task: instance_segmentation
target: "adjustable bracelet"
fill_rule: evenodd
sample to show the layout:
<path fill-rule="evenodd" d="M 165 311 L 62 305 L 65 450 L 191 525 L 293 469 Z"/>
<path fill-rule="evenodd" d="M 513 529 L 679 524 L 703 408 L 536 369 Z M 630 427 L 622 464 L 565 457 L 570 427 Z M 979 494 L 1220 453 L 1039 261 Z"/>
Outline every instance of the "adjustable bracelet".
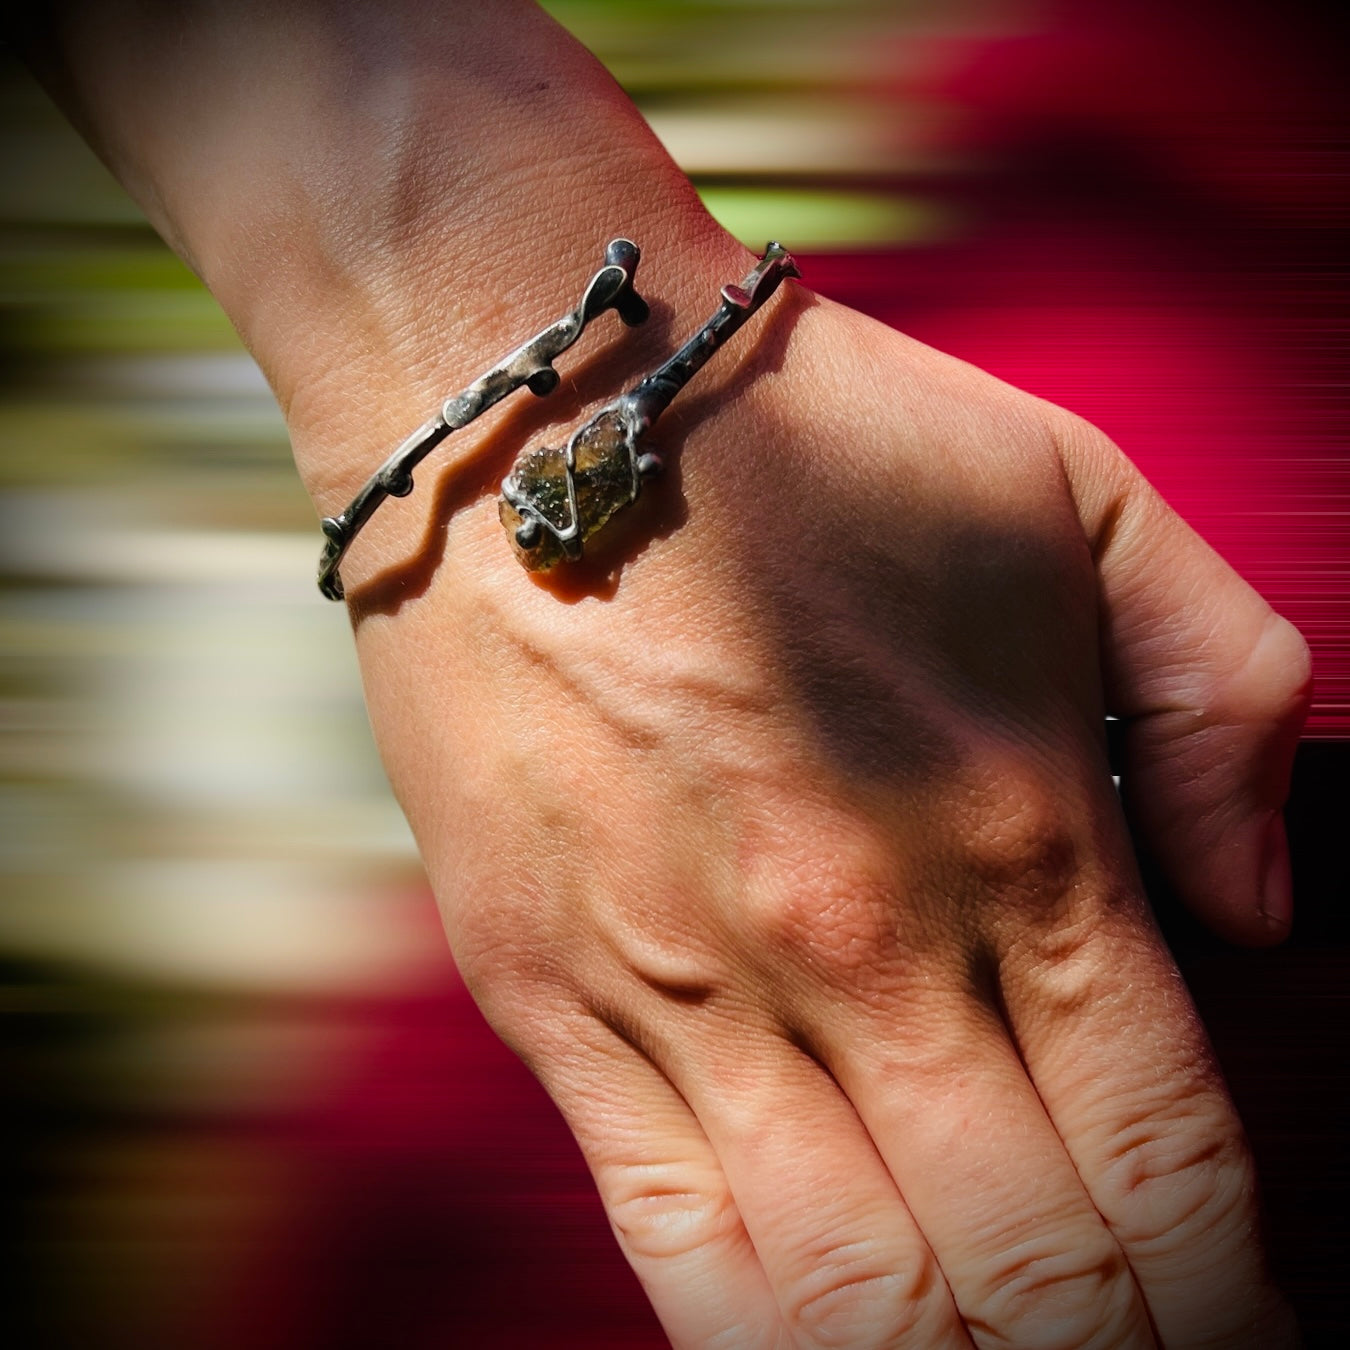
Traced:
<path fill-rule="evenodd" d="M 637 443 L 691 377 L 704 365 L 712 353 L 774 293 L 784 278 L 801 276 L 793 259 L 778 243 L 770 243 L 760 261 L 740 285 L 724 286 L 718 311 L 674 356 L 582 425 L 561 449 L 543 446 L 523 452 L 502 484 L 499 514 L 519 561 L 530 571 L 546 571 L 561 561 L 579 558 L 587 541 L 618 511 L 637 500 L 643 481 L 661 472 L 662 462 L 654 452 L 640 453 Z"/>
<path fill-rule="evenodd" d="M 318 584 L 322 594 L 333 601 L 342 599 L 345 591 L 337 568 L 354 538 L 386 498 L 406 496 L 413 488 L 412 470 L 451 433 L 462 428 L 523 385 L 541 398 L 556 389 L 560 379 L 551 362 L 574 344 L 589 323 L 611 308 L 628 327 L 645 321 L 649 309 L 632 285 L 641 252 L 627 239 L 616 239 L 606 247 L 604 266 L 593 276 L 576 308 L 534 336 L 458 394 L 446 400 L 439 414 L 416 431 L 390 456 L 341 514 L 323 519 L 321 525 L 326 541 L 319 561 Z"/>

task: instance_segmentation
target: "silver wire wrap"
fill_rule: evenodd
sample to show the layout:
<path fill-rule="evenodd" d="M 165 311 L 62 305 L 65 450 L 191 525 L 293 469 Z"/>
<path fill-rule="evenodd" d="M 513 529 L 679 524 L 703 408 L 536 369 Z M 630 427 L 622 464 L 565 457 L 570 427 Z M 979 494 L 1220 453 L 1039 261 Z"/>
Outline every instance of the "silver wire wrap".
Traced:
<path fill-rule="evenodd" d="M 648 317 L 648 307 L 632 286 L 641 251 L 628 239 L 611 240 L 605 251 L 605 264 L 592 277 L 575 309 L 545 328 L 464 389 L 445 401 L 439 414 L 417 430 L 394 451 L 340 515 L 324 518 L 320 524 L 326 539 L 320 558 L 317 578 L 320 591 L 329 600 L 341 600 L 345 593 L 337 567 L 357 534 L 387 497 L 405 497 L 413 488 L 412 471 L 438 444 L 524 385 L 541 398 L 556 389 L 560 378 L 551 363 L 577 341 L 588 324 L 611 308 L 627 326 L 636 326 Z"/>
<path fill-rule="evenodd" d="M 528 570 L 545 571 L 560 561 L 581 558 L 584 544 L 615 512 L 637 500 L 644 480 L 661 472 L 662 462 L 656 454 L 639 452 L 638 441 L 710 356 L 773 294 L 784 279 L 801 275 L 791 255 L 776 242 L 769 243 L 763 256 L 739 286 L 732 284 L 721 289 L 721 305 L 704 326 L 671 358 L 577 429 L 562 449 L 540 446 L 521 455 L 504 481 L 498 511 L 519 559 Z"/>

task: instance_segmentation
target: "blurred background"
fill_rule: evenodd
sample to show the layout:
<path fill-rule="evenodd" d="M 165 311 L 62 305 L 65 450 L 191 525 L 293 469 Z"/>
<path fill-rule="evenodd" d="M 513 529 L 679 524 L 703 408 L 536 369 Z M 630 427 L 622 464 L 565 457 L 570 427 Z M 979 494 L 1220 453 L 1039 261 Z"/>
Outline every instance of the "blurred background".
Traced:
<path fill-rule="evenodd" d="M 485 1029 L 456 979 L 413 848 L 370 745 L 345 619 L 312 585 L 319 536 L 267 387 L 207 294 L 168 250 L 20 68 L 0 65 L 0 676 L 3 740 L 0 960 L 3 964 L 7 1316 L 11 1345 L 104 1347 L 661 1346 L 664 1342 L 616 1250 L 575 1149 L 539 1088 Z M 1350 491 L 1347 233 L 1350 199 L 1345 19 L 1304 0 L 686 0 L 556 0 L 546 6 L 609 64 L 722 220 L 754 247 L 779 237 L 801 256 L 808 284 L 1093 419 L 1119 441 L 1174 504 L 1313 643 L 1318 687 L 1290 813 L 1301 920 L 1293 943 L 1276 953 L 1231 953 L 1192 930 L 1159 888 L 1156 901 L 1232 1080 L 1264 1169 L 1275 1257 L 1316 1345 L 1345 1323 L 1347 875 L 1332 846 L 1350 804 Z"/>

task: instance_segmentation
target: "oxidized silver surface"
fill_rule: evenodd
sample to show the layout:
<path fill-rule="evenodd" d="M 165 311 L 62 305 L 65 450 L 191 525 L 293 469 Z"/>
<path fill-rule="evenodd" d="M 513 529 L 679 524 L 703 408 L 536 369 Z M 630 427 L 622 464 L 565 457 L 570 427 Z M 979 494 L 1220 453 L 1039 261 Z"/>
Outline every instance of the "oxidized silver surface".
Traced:
<path fill-rule="evenodd" d="M 584 545 L 615 513 L 638 499 L 643 481 L 661 471 L 660 457 L 639 451 L 638 442 L 692 376 L 703 366 L 713 352 L 772 295 L 784 279 L 801 275 L 790 255 L 776 243 L 770 243 L 760 261 L 741 284 L 723 287 L 721 304 L 712 317 L 674 356 L 583 424 L 561 448 L 542 446 L 523 452 L 503 482 L 499 513 L 518 559 L 528 570 L 541 571 L 582 556 Z"/>
<path fill-rule="evenodd" d="M 439 414 L 414 432 L 381 466 L 342 513 L 320 522 L 326 541 L 319 561 L 318 584 L 322 594 L 333 601 L 342 599 L 345 591 L 337 568 L 355 536 L 387 497 L 405 497 L 413 488 L 412 471 L 439 443 L 524 385 L 539 397 L 549 394 L 560 381 L 551 363 L 578 340 L 587 325 L 606 311 L 613 308 L 627 326 L 638 325 L 648 317 L 648 308 L 632 285 L 640 257 L 639 248 L 627 239 L 614 239 L 606 248 L 604 265 L 590 280 L 577 307 L 544 329 L 456 395 L 446 400 Z"/>

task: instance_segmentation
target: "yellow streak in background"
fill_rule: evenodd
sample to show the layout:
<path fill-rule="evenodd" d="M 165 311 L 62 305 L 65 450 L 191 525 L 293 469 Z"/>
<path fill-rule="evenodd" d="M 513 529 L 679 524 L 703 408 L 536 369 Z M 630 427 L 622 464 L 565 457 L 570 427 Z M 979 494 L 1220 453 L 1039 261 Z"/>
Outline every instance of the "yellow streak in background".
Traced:
<path fill-rule="evenodd" d="M 888 193 L 825 189 L 723 186 L 705 186 L 699 189 L 702 200 L 718 223 L 748 246 L 759 250 L 767 239 L 779 239 L 797 252 L 837 250 L 930 240 L 950 230 L 947 216 L 929 203 Z"/>

